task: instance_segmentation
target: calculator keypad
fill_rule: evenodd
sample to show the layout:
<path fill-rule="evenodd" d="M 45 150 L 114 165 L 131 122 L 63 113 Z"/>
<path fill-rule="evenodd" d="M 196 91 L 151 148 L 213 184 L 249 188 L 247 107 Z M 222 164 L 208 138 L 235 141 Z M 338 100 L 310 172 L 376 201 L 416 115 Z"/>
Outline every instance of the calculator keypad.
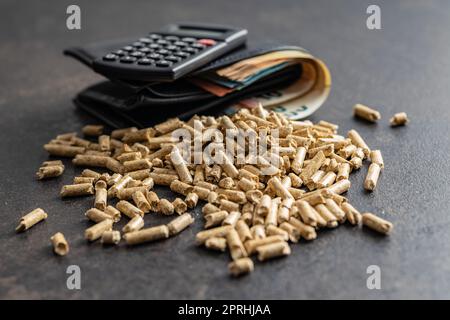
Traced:
<path fill-rule="evenodd" d="M 209 39 L 198 39 L 191 37 L 185 37 L 181 38 L 177 36 L 169 35 L 165 36 L 152 33 L 145 37 L 141 38 L 135 42 L 120 49 L 107 54 L 103 58 L 104 61 L 126 64 L 137 64 L 141 66 L 153 66 L 165 68 L 181 62 L 203 50 L 208 47 L 216 44 L 215 40 Z"/>

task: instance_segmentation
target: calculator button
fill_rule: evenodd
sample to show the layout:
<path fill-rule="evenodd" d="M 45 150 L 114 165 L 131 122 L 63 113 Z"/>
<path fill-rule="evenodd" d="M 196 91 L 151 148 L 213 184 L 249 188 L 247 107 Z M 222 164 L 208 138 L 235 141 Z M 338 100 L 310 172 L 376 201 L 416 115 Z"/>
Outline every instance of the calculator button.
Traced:
<path fill-rule="evenodd" d="M 117 50 L 112 53 L 119 56 L 122 56 L 126 54 L 126 53 L 128 53 L 123 50 Z"/>
<path fill-rule="evenodd" d="M 205 48 L 205 45 L 199 43 L 195 43 L 190 45 L 192 46 L 190 47 L 197 49 L 201 50 L 201 49 Z"/>
<path fill-rule="evenodd" d="M 162 56 L 160 54 L 154 53 L 150 53 L 152 54 L 148 54 L 147 57 L 151 59 L 158 59 Z"/>
<path fill-rule="evenodd" d="M 144 48 L 140 48 L 139 51 L 144 53 L 147 54 L 152 52 L 153 50 L 147 47 L 142 47 Z"/>
<path fill-rule="evenodd" d="M 114 61 L 118 58 L 117 55 L 111 53 L 106 55 L 103 58 L 103 60 L 108 61 Z"/>
<path fill-rule="evenodd" d="M 189 43 L 195 43 L 197 40 L 194 38 L 189 37 L 185 37 L 185 38 L 180 39 L 184 42 Z"/>
<path fill-rule="evenodd" d="M 171 64 L 171 62 L 165 60 L 161 60 L 157 62 L 156 61 L 156 66 L 161 67 L 169 67 Z"/>
<path fill-rule="evenodd" d="M 194 48 L 190 47 L 186 47 L 188 48 L 185 48 L 182 50 L 188 53 L 193 54 L 197 53 L 198 50 Z"/>
<path fill-rule="evenodd" d="M 122 50 L 127 51 L 132 51 L 135 49 L 131 46 L 126 46 L 122 48 Z"/>
<path fill-rule="evenodd" d="M 140 37 L 139 42 L 146 44 L 154 43 L 153 42 L 153 40 L 149 38 L 141 38 Z"/>
<path fill-rule="evenodd" d="M 156 43 L 162 45 L 167 45 L 169 42 L 165 40 L 161 39 L 159 40 L 157 40 Z"/>
<path fill-rule="evenodd" d="M 173 62 L 177 62 L 181 60 L 181 58 L 176 56 L 170 55 L 172 56 L 167 56 L 166 55 L 165 60 Z"/>
<path fill-rule="evenodd" d="M 168 41 L 178 41 L 179 39 L 179 37 L 175 36 L 167 36 L 164 38 Z"/>
<path fill-rule="evenodd" d="M 150 33 L 149 38 L 154 40 L 161 39 L 162 37 L 161 35 L 155 34 L 151 34 Z"/>
<path fill-rule="evenodd" d="M 138 42 L 134 42 L 132 45 L 133 47 L 138 48 L 144 47 L 144 43 L 137 41 Z"/>
<path fill-rule="evenodd" d="M 212 39 L 200 39 L 199 38 L 198 43 L 202 44 L 206 46 L 211 46 L 216 44 L 216 41 Z"/>
<path fill-rule="evenodd" d="M 162 55 L 166 55 L 170 54 L 170 51 L 169 51 L 165 49 L 161 49 L 157 51 L 157 53 Z"/>
<path fill-rule="evenodd" d="M 169 45 L 164 48 L 170 51 L 175 51 L 179 50 L 179 47 L 178 47 L 174 45 Z"/>
<path fill-rule="evenodd" d="M 185 42 L 179 41 L 177 41 L 173 43 L 175 45 L 181 47 L 186 47 L 188 44 Z"/>
<path fill-rule="evenodd" d="M 125 63 L 132 63 L 136 61 L 137 59 L 134 57 L 129 56 L 125 56 L 121 58 L 120 61 L 120 62 Z"/>
<path fill-rule="evenodd" d="M 176 52 L 172 55 L 178 56 L 184 58 L 186 58 L 190 56 L 190 54 L 182 51 L 177 51 L 179 52 Z"/>
<path fill-rule="evenodd" d="M 140 51 L 136 51 L 131 53 L 130 52 L 130 56 L 135 57 L 141 57 L 145 56 L 145 53 L 144 53 Z"/>
<path fill-rule="evenodd" d="M 150 44 L 148 47 L 152 49 L 158 49 L 162 47 L 158 44 L 152 43 L 154 44 Z"/>
<path fill-rule="evenodd" d="M 143 59 L 138 60 L 138 64 L 143 65 L 150 65 L 155 62 L 154 61 L 154 60 L 146 58 L 141 58 Z"/>

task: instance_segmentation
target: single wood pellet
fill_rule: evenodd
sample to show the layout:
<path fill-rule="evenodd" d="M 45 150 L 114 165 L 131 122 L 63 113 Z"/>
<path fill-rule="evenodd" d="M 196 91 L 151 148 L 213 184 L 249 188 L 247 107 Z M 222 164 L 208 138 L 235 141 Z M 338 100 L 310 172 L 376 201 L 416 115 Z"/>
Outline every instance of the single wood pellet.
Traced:
<path fill-rule="evenodd" d="M 369 169 L 364 182 L 364 188 L 369 191 L 373 191 L 376 187 L 381 171 L 381 166 L 376 163 L 371 163 L 369 167 Z"/>
<path fill-rule="evenodd" d="M 102 125 L 87 125 L 82 128 L 82 133 L 87 136 L 98 136 L 102 135 L 104 128 L 104 126 Z"/>
<path fill-rule="evenodd" d="M 188 206 L 187 205 L 185 201 L 184 201 L 180 198 L 176 198 L 172 203 L 173 206 L 176 213 L 180 215 L 187 211 Z"/>
<path fill-rule="evenodd" d="M 50 239 L 52 243 L 55 254 L 62 256 L 67 255 L 69 251 L 69 245 L 67 241 L 62 233 L 58 232 L 59 233 L 54 234 Z"/>
<path fill-rule="evenodd" d="M 223 211 L 214 212 L 205 216 L 205 220 L 206 222 L 204 226 L 205 228 L 206 229 L 222 224 L 222 223 L 227 217 L 229 213 L 227 211 L 221 210 Z"/>
<path fill-rule="evenodd" d="M 94 182 L 98 180 L 101 176 L 101 174 L 97 172 L 90 169 L 84 169 L 81 174 L 82 177 L 85 177 L 94 178 Z"/>
<path fill-rule="evenodd" d="M 114 207 L 110 205 L 109 205 L 105 208 L 104 212 L 109 215 L 114 222 L 116 222 L 120 221 L 121 217 L 121 212 L 117 209 Z"/>
<path fill-rule="evenodd" d="M 110 219 L 114 220 L 114 218 L 110 215 L 107 213 L 96 208 L 91 208 L 85 212 L 85 216 L 90 220 L 97 223 L 102 221 L 106 219 Z"/>
<path fill-rule="evenodd" d="M 366 143 L 357 131 L 352 129 L 348 133 L 348 138 L 351 140 L 352 144 L 356 145 L 357 147 L 361 148 L 366 158 L 367 156 L 368 158 L 370 151 L 370 149 Z"/>
<path fill-rule="evenodd" d="M 71 197 L 84 196 L 93 195 L 94 193 L 94 188 L 92 184 L 93 183 L 84 183 L 80 184 L 68 185 L 63 186 L 60 192 L 60 196 L 64 198 L 65 197 Z"/>
<path fill-rule="evenodd" d="M 63 174 L 65 168 L 62 162 L 58 160 L 59 161 L 47 161 L 43 163 L 36 173 L 36 176 L 38 180 L 40 180 L 52 178 L 57 177 Z"/>
<path fill-rule="evenodd" d="M 258 255 L 258 260 L 260 261 L 264 261 L 270 259 L 279 257 L 289 255 L 291 254 L 291 250 L 287 242 L 283 241 L 279 241 L 279 242 L 270 243 L 265 245 L 260 246 L 256 248 L 256 251 Z"/>
<path fill-rule="evenodd" d="M 108 135 L 101 135 L 100 137 L 99 135 L 98 141 L 99 147 L 101 151 L 110 151 L 111 147 L 111 143 L 110 138 Z"/>
<path fill-rule="evenodd" d="M 325 220 L 325 223 L 328 228 L 334 228 L 338 226 L 337 218 L 332 214 L 324 204 L 319 204 L 314 207 L 314 208 L 316 211 L 321 217 L 321 218 Z"/>
<path fill-rule="evenodd" d="M 151 206 L 147 199 L 142 190 L 137 190 L 132 194 L 132 198 L 134 202 L 139 209 L 145 213 L 147 213 L 151 210 Z"/>
<path fill-rule="evenodd" d="M 113 221 L 112 219 L 106 219 L 102 221 L 85 230 L 85 238 L 90 241 L 94 241 L 100 238 L 104 232 L 112 229 Z"/>
<path fill-rule="evenodd" d="M 249 258 L 244 257 L 233 261 L 228 265 L 228 267 L 230 274 L 234 276 L 238 276 L 252 272 L 254 270 L 254 266 L 253 261 Z"/>
<path fill-rule="evenodd" d="M 370 153 L 370 159 L 372 163 L 375 163 L 381 167 L 379 168 L 384 168 L 384 161 L 380 150 L 372 150 Z"/>
<path fill-rule="evenodd" d="M 44 220 L 47 219 L 48 215 L 43 209 L 39 208 L 37 208 L 27 214 L 20 219 L 19 224 L 16 228 L 16 232 L 21 232 L 27 230 L 39 222 Z"/>
<path fill-rule="evenodd" d="M 392 231 L 393 227 L 392 223 L 381 218 L 371 213 L 363 213 L 362 216 L 362 221 L 363 225 L 380 233 L 387 235 Z"/>
<path fill-rule="evenodd" d="M 111 138 L 117 139 L 121 139 L 129 132 L 135 132 L 139 130 L 135 127 L 128 127 L 130 128 L 117 129 L 112 131 L 111 134 Z"/>
<path fill-rule="evenodd" d="M 354 116 L 357 117 L 364 119 L 371 122 L 375 122 L 381 119 L 381 114 L 377 111 L 364 105 L 360 104 L 355 104 L 353 108 Z"/>
<path fill-rule="evenodd" d="M 113 230 L 108 230 L 110 231 L 106 231 L 102 234 L 101 241 L 102 244 L 113 244 L 115 245 L 119 243 L 121 239 L 121 235 L 119 231 Z"/>
<path fill-rule="evenodd" d="M 400 126 L 405 125 L 409 122 L 409 120 L 406 113 L 404 112 L 399 112 L 401 113 L 396 113 L 390 120 L 390 125 L 394 127 L 396 126 Z"/>
<path fill-rule="evenodd" d="M 270 225 L 266 227 L 266 232 L 267 236 L 277 235 L 283 238 L 284 241 L 288 241 L 289 239 L 289 233 L 285 230 L 274 225 Z"/>
<path fill-rule="evenodd" d="M 299 230 L 301 237 L 308 241 L 313 240 L 317 238 L 317 235 L 314 228 L 311 226 L 303 223 L 299 220 L 294 217 L 290 217 L 289 223 Z"/>
<path fill-rule="evenodd" d="M 313 211 L 311 206 L 307 201 L 301 200 L 296 202 L 296 205 L 299 211 L 298 211 L 301 218 L 305 223 L 312 226 L 316 226 L 317 224 L 317 218 Z"/>
<path fill-rule="evenodd" d="M 205 242 L 205 247 L 209 249 L 225 252 L 225 251 L 227 248 L 227 241 L 225 238 L 221 237 L 210 237 L 212 238 L 208 238 Z"/>
<path fill-rule="evenodd" d="M 332 199 L 331 198 L 327 198 L 326 200 L 325 198 L 325 205 L 328 210 L 334 215 L 339 222 L 340 223 L 344 223 L 346 219 L 346 215 L 342 208 Z"/>
<path fill-rule="evenodd" d="M 350 189 L 351 185 L 351 184 L 350 180 L 344 179 L 333 184 L 332 186 L 328 187 L 328 191 L 339 195 L 346 192 Z"/>
<path fill-rule="evenodd" d="M 245 248 L 239 236 L 239 235 L 235 229 L 231 229 L 226 235 L 227 245 L 230 251 L 231 259 L 236 260 L 247 256 L 247 253 Z"/>
<path fill-rule="evenodd" d="M 137 231 L 143 228 L 144 226 L 144 222 L 143 218 L 139 215 L 135 215 L 122 229 L 122 232 L 125 233 Z"/>
<path fill-rule="evenodd" d="M 346 202 L 343 202 L 341 206 L 342 210 L 344 211 L 346 215 L 346 219 L 353 225 L 358 225 L 361 223 L 362 217 L 359 211 L 355 209 L 352 205 Z"/>
<path fill-rule="evenodd" d="M 158 212 L 160 212 L 165 215 L 171 215 L 173 214 L 175 209 L 174 206 L 169 200 L 165 199 L 160 199 L 158 206 Z"/>
<path fill-rule="evenodd" d="M 362 158 L 358 157 L 352 157 L 354 158 L 350 159 L 350 163 L 353 169 L 356 170 L 360 169 L 362 166 L 363 165 Z"/>
<path fill-rule="evenodd" d="M 251 233 L 250 229 L 245 221 L 241 219 L 242 220 L 238 220 L 235 226 L 236 230 L 237 231 L 242 242 L 244 243 L 248 240 L 251 240 L 253 237 Z"/>
<path fill-rule="evenodd" d="M 129 202 L 125 200 L 121 200 L 116 204 L 116 208 L 122 213 L 131 219 L 135 217 L 134 216 L 138 215 L 142 217 L 144 214 L 144 212 Z"/>
<path fill-rule="evenodd" d="M 336 181 L 345 180 L 347 180 L 349 177 L 351 169 L 351 166 L 347 163 L 342 163 L 338 165 L 338 172 L 336 177 Z"/>
<path fill-rule="evenodd" d="M 197 194 L 191 192 L 186 195 L 185 202 L 190 210 L 196 207 L 199 199 Z"/>
<path fill-rule="evenodd" d="M 300 231 L 291 224 L 287 222 L 283 222 L 280 226 L 280 229 L 284 230 L 288 233 L 289 237 L 289 240 L 294 243 L 296 243 L 300 240 L 301 236 L 301 235 Z"/>
<path fill-rule="evenodd" d="M 181 154 L 179 149 L 177 147 L 173 147 L 173 148 L 170 154 L 171 158 L 171 160 L 177 173 L 180 178 L 181 181 L 190 184 L 194 181 Z"/>
<path fill-rule="evenodd" d="M 74 159 L 73 157 L 72 163 L 77 166 L 84 166 L 95 167 L 106 168 L 107 166 L 108 160 L 111 159 L 107 156 L 101 155 L 95 155 L 77 154 Z"/>
<path fill-rule="evenodd" d="M 88 183 L 93 184 L 96 180 L 95 178 L 91 177 L 76 176 L 73 180 L 73 184 L 81 184 Z"/>
<path fill-rule="evenodd" d="M 152 166 L 151 162 L 147 159 L 139 159 L 135 160 L 132 160 L 123 162 L 123 165 L 125 172 L 131 172 L 135 171 L 140 170 L 150 169 Z"/>
<path fill-rule="evenodd" d="M 100 210 L 105 210 L 107 205 L 107 184 L 106 182 L 102 180 L 98 180 L 95 184 L 95 196 L 94 207 Z"/>
<path fill-rule="evenodd" d="M 171 236 L 175 235 L 179 233 L 185 229 L 194 222 L 195 219 L 193 218 L 191 214 L 187 213 L 184 213 L 167 224 L 167 226 L 169 230 L 169 235 Z"/>
<path fill-rule="evenodd" d="M 165 224 L 160 226 L 152 227 L 150 228 L 142 229 L 138 231 L 127 233 L 123 236 L 125 240 L 128 245 L 132 245 L 141 244 L 146 242 L 150 242 L 158 240 L 165 239 L 169 237 L 169 229 Z"/>
<path fill-rule="evenodd" d="M 65 157 L 69 157 L 71 158 L 76 156 L 77 155 L 82 154 L 86 151 L 85 147 L 70 146 L 55 144 L 45 144 L 44 148 L 50 155 L 55 156 Z"/>
<path fill-rule="evenodd" d="M 123 200 L 131 200 L 136 193 L 140 191 L 140 192 L 144 194 L 145 193 L 148 191 L 148 187 L 146 186 L 137 186 L 131 187 L 132 186 L 125 188 L 118 191 L 117 196 L 118 199 Z M 133 182 L 134 181 L 130 181 L 129 185 L 131 185 Z"/>

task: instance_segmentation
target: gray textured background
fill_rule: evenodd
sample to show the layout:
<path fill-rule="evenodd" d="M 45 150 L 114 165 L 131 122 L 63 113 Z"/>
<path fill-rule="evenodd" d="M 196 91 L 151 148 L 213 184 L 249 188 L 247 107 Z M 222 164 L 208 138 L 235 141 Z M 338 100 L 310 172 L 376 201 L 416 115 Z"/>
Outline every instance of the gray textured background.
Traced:
<path fill-rule="evenodd" d="M 65 26 L 65 9 L 72 1 L 26 1 L 3 0 L 0 4 L 0 59 L 1 63 L 0 82 L 0 164 L 0 298 L 172 298 L 176 299 L 265 298 L 273 299 L 328 298 L 450 298 L 450 274 L 449 157 L 450 1 L 163 1 L 76 1 L 82 8 L 82 31 L 68 31 Z M 384 238 L 371 232 L 344 226 L 335 230 L 322 232 L 315 242 L 292 246 L 293 252 L 289 258 L 256 265 L 255 273 L 240 279 L 230 279 L 226 268 L 229 258 L 194 246 L 193 237 L 201 227 L 201 221 L 177 237 L 163 242 L 132 248 L 123 245 L 103 249 L 99 243 L 87 244 L 82 232 L 89 224 L 82 214 L 91 204 L 92 199 L 59 200 L 58 191 L 77 171 L 68 164 L 64 176 L 52 181 L 36 182 L 33 175 L 41 162 L 48 159 L 41 146 L 58 133 L 77 130 L 93 120 L 74 109 L 70 99 L 81 89 L 102 79 L 78 63 L 61 55 L 62 48 L 111 38 L 144 34 L 165 24 L 182 20 L 213 22 L 247 27 L 252 38 L 278 38 L 288 44 L 299 44 L 323 59 L 331 69 L 333 84 L 331 97 L 314 116 L 313 120 L 325 119 L 338 123 L 343 131 L 356 127 L 371 146 L 382 149 L 386 164 L 377 191 L 367 195 L 361 187 L 367 167 L 351 177 L 354 185 L 348 196 L 356 207 L 385 216 L 396 225 L 392 237 Z M 14 230 L 20 215 L 40 206 L 49 213 L 49 219 L 25 233 L 16 236 Z M 351 118 L 351 107 L 356 101 L 376 106 L 384 116 L 378 124 L 371 126 Z M 48 237 L 61 230 L 71 243 L 71 254 L 63 258 L 53 256 Z M 366 9 L 369 4 L 380 4 L 382 12 L 382 30 L 372 32 L 366 28 Z M 82 271 L 82 291 L 66 290 L 66 266 L 78 264 Z M 380 265 L 382 272 L 382 291 L 366 289 L 366 267 L 373 264 Z M 387 119 L 397 111 L 407 111 L 412 121 L 406 128 L 390 129 Z M 156 217 L 146 217 L 149 224 L 159 222 Z"/>

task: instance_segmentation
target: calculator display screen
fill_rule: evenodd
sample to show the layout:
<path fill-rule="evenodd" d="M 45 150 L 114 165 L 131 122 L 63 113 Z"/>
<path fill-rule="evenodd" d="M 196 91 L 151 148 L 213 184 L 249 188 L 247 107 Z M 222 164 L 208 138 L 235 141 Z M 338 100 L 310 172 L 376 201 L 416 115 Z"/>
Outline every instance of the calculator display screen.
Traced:
<path fill-rule="evenodd" d="M 180 26 L 179 31 L 185 32 L 192 36 L 197 37 L 209 38 L 220 37 L 224 35 L 225 31 L 220 30 L 202 29 L 196 29 Z"/>

